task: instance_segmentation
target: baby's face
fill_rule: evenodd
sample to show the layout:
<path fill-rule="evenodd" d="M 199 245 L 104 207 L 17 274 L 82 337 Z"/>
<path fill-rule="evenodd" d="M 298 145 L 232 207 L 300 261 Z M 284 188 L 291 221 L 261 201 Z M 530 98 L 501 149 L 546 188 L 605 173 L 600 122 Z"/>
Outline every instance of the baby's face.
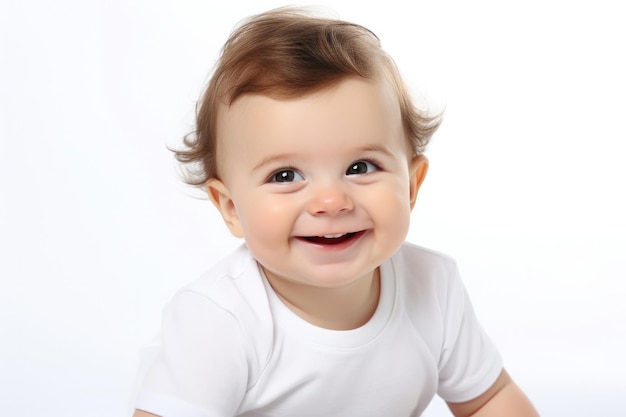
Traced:
<path fill-rule="evenodd" d="M 398 249 L 407 234 L 411 209 L 427 165 L 425 157 L 411 158 L 403 130 L 397 100 L 387 83 L 348 78 L 330 89 L 300 98 L 280 100 L 258 95 L 243 96 L 220 114 L 218 121 L 218 159 L 221 181 L 209 182 L 209 191 L 233 233 L 244 238 L 250 250 L 269 276 L 321 287 L 339 287 L 368 276 Z"/>

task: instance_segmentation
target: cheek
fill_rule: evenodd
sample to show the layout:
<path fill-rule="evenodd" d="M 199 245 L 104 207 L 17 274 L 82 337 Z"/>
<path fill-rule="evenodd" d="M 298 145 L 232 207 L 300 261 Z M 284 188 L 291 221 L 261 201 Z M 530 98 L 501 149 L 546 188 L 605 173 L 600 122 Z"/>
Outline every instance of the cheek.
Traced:
<path fill-rule="evenodd" d="M 252 240 L 270 241 L 278 236 L 282 236 L 289 233 L 293 224 L 294 215 L 292 206 L 282 199 L 278 199 L 260 195 L 253 195 L 240 206 L 239 215 L 245 238 Z"/>
<path fill-rule="evenodd" d="M 386 231 L 402 232 L 408 228 L 411 210 L 409 196 L 408 185 L 405 186 L 400 183 L 393 183 L 381 188 L 378 192 L 369 194 L 368 198 L 369 202 L 368 205 L 370 213 L 379 223 L 383 224 Z"/>

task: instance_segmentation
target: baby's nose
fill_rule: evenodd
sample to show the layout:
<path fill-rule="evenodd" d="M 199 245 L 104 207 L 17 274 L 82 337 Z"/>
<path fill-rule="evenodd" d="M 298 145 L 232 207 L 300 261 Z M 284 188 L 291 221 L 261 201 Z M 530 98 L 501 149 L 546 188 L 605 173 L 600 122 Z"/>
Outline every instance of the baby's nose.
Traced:
<path fill-rule="evenodd" d="M 336 215 L 343 212 L 347 212 L 354 209 L 354 204 L 352 199 L 342 185 L 335 184 L 316 187 L 316 188 L 309 204 L 309 213 L 316 216 L 323 215 Z"/>

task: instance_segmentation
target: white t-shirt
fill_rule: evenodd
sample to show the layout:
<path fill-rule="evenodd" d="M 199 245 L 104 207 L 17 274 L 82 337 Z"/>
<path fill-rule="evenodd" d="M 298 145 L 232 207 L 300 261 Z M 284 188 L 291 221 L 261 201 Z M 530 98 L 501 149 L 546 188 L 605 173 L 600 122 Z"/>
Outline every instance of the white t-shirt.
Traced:
<path fill-rule="evenodd" d="M 279 300 L 244 244 L 206 274 L 178 293 L 165 309 L 160 344 L 156 356 L 145 377 L 134 407 L 165 417 L 288 416 L 362 417 L 419 416 L 437 392 L 445 401 L 460 402 L 476 398 L 494 383 L 502 368 L 500 356 L 478 323 L 453 261 L 444 255 L 405 243 L 381 268 L 381 293 L 377 310 L 368 323 L 354 330 L 340 331 L 319 328 L 298 317 Z"/>

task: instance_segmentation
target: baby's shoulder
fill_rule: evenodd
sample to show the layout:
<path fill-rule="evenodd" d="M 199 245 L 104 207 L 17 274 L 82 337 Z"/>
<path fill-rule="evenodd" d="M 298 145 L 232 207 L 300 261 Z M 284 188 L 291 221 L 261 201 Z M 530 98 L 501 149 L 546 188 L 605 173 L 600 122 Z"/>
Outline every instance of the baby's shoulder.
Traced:
<path fill-rule="evenodd" d="M 244 296 L 257 295 L 250 287 L 259 290 L 262 288 L 258 265 L 245 245 L 242 245 L 222 259 L 197 278 L 179 290 L 178 294 L 186 292 L 192 292 L 205 297 L 219 304 L 223 303 L 230 299 L 236 299 Z"/>
<path fill-rule="evenodd" d="M 206 308 L 222 316 L 226 315 L 237 322 L 239 327 L 249 332 L 256 334 L 258 329 L 264 329 L 271 325 L 271 314 L 267 298 L 267 292 L 257 263 L 244 244 L 224 258 L 199 277 L 179 290 L 169 304 L 189 303 L 189 298 L 199 305 L 211 306 Z"/>
<path fill-rule="evenodd" d="M 457 268 L 456 261 L 451 257 L 441 252 L 414 244 L 406 241 L 393 256 L 391 260 L 396 269 L 400 268 L 404 272 L 413 275 L 424 275 L 428 276 L 435 275 L 442 275 L 457 274 Z"/>
<path fill-rule="evenodd" d="M 405 243 L 394 255 L 390 260 L 393 273 L 398 286 L 399 293 L 404 299 L 412 300 L 411 303 L 418 303 L 424 306 L 430 306 L 437 309 L 446 304 L 448 299 L 463 291 L 463 286 L 455 260 L 449 256 L 440 252 L 410 243 Z"/>

